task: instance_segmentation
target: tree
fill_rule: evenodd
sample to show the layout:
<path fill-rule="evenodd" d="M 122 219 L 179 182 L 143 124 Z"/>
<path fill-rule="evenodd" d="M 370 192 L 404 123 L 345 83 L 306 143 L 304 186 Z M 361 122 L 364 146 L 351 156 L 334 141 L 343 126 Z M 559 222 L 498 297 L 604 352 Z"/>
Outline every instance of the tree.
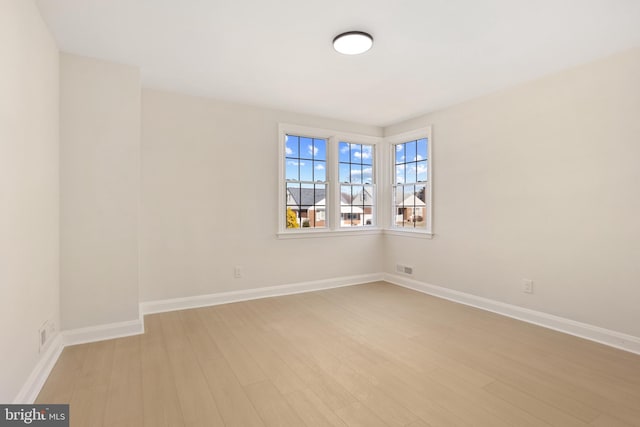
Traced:
<path fill-rule="evenodd" d="M 299 228 L 299 225 L 297 217 L 295 213 L 292 209 L 288 207 L 287 209 L 286 224 L 286 228 Z"/>

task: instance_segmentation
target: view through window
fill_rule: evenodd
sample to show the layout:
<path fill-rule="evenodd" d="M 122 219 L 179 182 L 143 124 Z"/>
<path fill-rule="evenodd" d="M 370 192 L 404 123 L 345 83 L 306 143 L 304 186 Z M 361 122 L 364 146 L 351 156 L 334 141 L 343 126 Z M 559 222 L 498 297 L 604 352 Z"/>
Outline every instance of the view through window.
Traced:
<path fill-rule="evenodd" d="M 339 171 L 340 193 L 340 227 L 371 226 L 375 224 L 374 217 L 374 172 L 373 168 L 374 162 L 374 152 L 373 145 L 339 142 Z"/>
<path fill-rule="evenodd" d="M 327 188 L 327 140 L 323 139 L 286 134 L 285 139 L 285 169 L 286 191 L 286 228 L 326 228 Z"/>
<path fill-rule="evenodd" d="M 394 175 L 393 195 L 394 215 L 393 225 L 398 228 L 426 229 L 428 220 L 427 215 L 427 204 L 430 199 L 428 181 L 428 138 L 424 138 L 416 140 L 395 144 Z"/>

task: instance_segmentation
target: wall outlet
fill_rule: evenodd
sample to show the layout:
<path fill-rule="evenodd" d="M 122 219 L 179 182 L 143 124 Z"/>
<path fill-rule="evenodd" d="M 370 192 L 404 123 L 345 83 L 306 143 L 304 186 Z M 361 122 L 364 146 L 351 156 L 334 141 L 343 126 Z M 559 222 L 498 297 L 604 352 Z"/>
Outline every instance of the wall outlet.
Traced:
<path fill-rule="evenodd" d="M 41 352 L 45 346 L 47 341 L 47 332 L 46 328 L 42 327 L 44 328 L 39 329 L 39 352 Z"/>
<path fill-rule="evenodd" d="M 39 347 L 39 352 L 42 352 L 44 350 L 55 333 L 55 324 L 53 320 L 49 320 L 44 322 L 38 331 Z"/>
<path fill-rule="evenodd" d="M 524 293 L 533 294 L 534 290 L 533 285 L 533 280 L 527 279 L 523 279 L 522 284 L 522 290 Z"/>
<path fill-rule="evenodd" d="M 242 278 L 242 268 L 239 266 L 235 266 L 234 269 L 234 278 Z"/>
<path fill-rule="evenodd" d="M 413 273 L 413 267 L 397 264 L 396 267 L 396 272 L 408 275 L 412 275 Z"/>

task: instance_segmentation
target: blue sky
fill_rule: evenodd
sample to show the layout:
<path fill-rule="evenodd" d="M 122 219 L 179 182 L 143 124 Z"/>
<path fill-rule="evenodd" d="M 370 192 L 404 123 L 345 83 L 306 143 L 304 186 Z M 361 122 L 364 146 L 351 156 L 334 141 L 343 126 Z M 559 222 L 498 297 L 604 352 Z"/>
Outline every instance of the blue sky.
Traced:
<path fill-rule="evenodd" d="M 326 181 L 326 140 L 320 139 L 287 135 L 285 144 L 286 164 L 286 179 L 306 181 Z"/>
<path fill-rule="evenodd" d="M 285 144 L 286 162 L 286 179 L 291 180 L 322 182 L 327 180 L 326 168 L 327 141 L 323 139 L 287 135 Z M 339 169 L 339 181 L 343 183 L 348 182 L 356 184 L 367 183 L 373 183 L 373 145 L 368 145 L 340 142 L 338 147 Z M 423 182 L 427 180 L 428 165 L 427 161 L 428 147 L 428 140 L 425 138 L 396 145 L 395 164 L 395 183 Z"/>
<path fill-rule="evenodd" d="M 427 172 L 428 170 L 427 158 L 428 148 L 428 142 L 426 138 L 396 145 L 395 174 L 395 183 L 405 183 L 426 181 L 428 176 Z"/>

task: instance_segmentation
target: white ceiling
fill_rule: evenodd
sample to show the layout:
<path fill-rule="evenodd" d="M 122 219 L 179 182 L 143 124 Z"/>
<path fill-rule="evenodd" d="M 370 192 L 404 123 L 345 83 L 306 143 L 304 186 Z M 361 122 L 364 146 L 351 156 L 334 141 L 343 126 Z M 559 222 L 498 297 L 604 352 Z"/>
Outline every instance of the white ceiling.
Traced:
<path fill-rule="evenodd" d="M 640 45 L 640 0 L 223 0 L 36 0 L 62 51 L 139 66 L 144 86 L 163 89 L 383 126 L 616 52 Z M 343 56 L 332 50 L 331 41 L 335 35 L 346 30 L 364 30 L 374 35 L 374 47 L 362 56 Z"/>

